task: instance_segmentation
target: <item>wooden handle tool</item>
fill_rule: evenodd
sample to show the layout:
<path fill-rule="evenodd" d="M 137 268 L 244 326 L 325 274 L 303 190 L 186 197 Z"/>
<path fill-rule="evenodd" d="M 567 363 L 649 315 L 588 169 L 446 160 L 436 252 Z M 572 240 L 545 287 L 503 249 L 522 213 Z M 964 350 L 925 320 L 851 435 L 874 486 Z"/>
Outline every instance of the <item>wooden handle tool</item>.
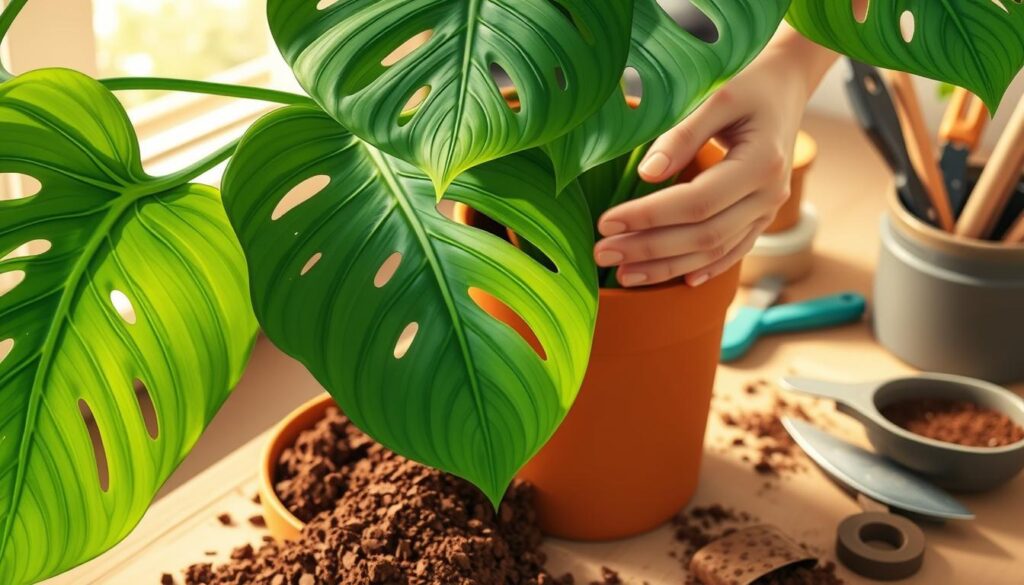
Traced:
<path fill-rule="evenodd" d="M 983 239 L 989 236 L 1016 186 L 1021 179 L 1021 170 L 1024 165 L 1024 98 L 1019 103 L 969 199 L 962 215 L 956 226 L 956 234 L 965 237 Z"/>
<path fill-rule="evenodd" d="M 891 87 L 912 163 L 925 186 L 927 194 L 935 209 L 939 226 L 946 231 L 953 232 L 955 225 L 955 220 L 949 202 L 949 197 L 944 178 L 940 170 L 934 149 L 911 76 L 905 72 L 887 71 L 885 75 Z"/>
<path fill-rule="evenodd" d="M 1004 242 L 1012 244 L 1017 244 L 1024 243 L 1024 214 L 1021 215 L 1006 234 L 1003 239 Z"/>

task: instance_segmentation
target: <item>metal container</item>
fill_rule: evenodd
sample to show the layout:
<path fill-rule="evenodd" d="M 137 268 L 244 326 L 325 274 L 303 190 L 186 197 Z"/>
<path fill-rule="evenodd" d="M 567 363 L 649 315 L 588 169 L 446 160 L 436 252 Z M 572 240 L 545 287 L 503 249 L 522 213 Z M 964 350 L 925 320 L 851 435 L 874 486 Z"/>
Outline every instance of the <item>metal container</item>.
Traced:
<path fill-rule="evenodd" d="M 882 246 L 875 279 L 874 328 L 878 341 L 899 358 L 919 369 L 969 376 L 1001 383 L 1024 381 L 1024 246 L 960 238 L 923 223 L 905 210 L 893 189 L 889 195 L 888 211 L 882 219 L 881 232 Z"/>

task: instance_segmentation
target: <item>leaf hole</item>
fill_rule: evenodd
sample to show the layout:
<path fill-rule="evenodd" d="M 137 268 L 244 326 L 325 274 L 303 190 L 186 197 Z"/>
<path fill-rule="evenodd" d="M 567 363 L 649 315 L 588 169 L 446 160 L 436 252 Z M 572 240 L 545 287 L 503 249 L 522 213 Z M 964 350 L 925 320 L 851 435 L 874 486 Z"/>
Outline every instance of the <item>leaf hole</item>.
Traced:
<path fill-rule="evenodd" d="M 321 252 L 317 252 L 310 257 L 306 262 L 300 271 L 300 276 L 304 276 L 312 270 L 319 262 L 323 256 Z"/>
<path fill-rule="evenodd" d="M 1004 12 L 1009 13 L 1009 11 L 1006 7 L 1001 0 L 992 0 L 992 2 L 1004 11 Z M 1016 3 L 1020 4 L 1022 0 L 1015 0 Z"/>
<path fill-rule="evenodd" d="M 720 37 L 720 32 L 712 19 L 703 11 L 695 5 L 692 0 L 658 0 L 659 6 L 685 30 L 690 34 L 703 42 L 711 44 L 716 43 Z"/>
<path fill-rule="evenodd" d="M 854 18 L 857 22 L 862 24 L 866 22 L 869 12 L 870 0 L 867 0 L 863 2 L 852 1 L 851 4 Z"/>
<path fill-rule="evenodd" d="M 52 244 L 49 240 L 41 239 L 37 239 L 23 244 L 0 259 L 0 262 L 20 258 L 24 258 L 36 256 L 44 254 L 52 248 Z"/>
<path fill-rule="evenodd" d="M 100 487 L 103 492 L 107 492 L 109 488 L 109 470 L 107 456 L 101 434 L 96 420 L 91 409 L 88 404 L 84 399 L 80 398 L 78 404 L 81 417 L 88 433 L 90 437 L 98 480 Z"/>
<path fill-rule="evenodd" d="M 493 318 L 507 326 L 521 337 L 534 351 L 542 361 L 547 361 L 547 355 L 540 340 L 519 313 L 491 294 L 477 287 L 469 287 L 468 294 L 477 306 Z"/>
<path fill-rule="evenodd" d="M 333 6 L 342 0 L 319 0 L 316 5 L 316 10 L 325 10 Z"/>
<path fill-rule="evenodd" d="M 124 321 L 131 325 L 137 324 L 137 315 L 134 306 L 126 294 L 119 290 L 113 290 L 110 294 L 110 298 L 112 305 L 115 310 L 121 317 Z"/>
<path fill-rule="evenodd" d="M 393 354 L 396 359 L 402 359 L 409 351 L 419 331 L 419 324 L 416 322 L 411 322 L 404 328 L 397 341 L 394 349 Z"/>
<path fill-rule="evenodd" d="M 385 67 L 390 67 L 397 63 L 428 42 L 433 34 L 433 29 L 428 29 L 408 39 L 398 46 L 381 61 L 381 65 Z"/>
<path fill-rule="evenodd" d="M 389 283 L 397 271 L 401 263 L 403 257 L 400 252 L 394 252 L 383 262 L 376 274 L 373 281 L 376 288 L 381 288 Z"/>
<path fill-rule="evenodd" d="M 25 280 L 26 274 L 25 270 L 15 270 L 4 273 L 0 273 L 0 298 L 12 291 L 17 287 Z"/>
<path fill-rule="evenodd" d="M 141 380 L 135 379 L 133 383 L 133 387 L 141 415 L 145 424 L 147 432 L 151 439 L 157 439 L 159 435 L 158 418 L 154 403 L 151 395 L 148 389 Z"/>
<path fill-rule="evenodd" d="M 635 68 L 631 66 L 625 69 L 623 75 L 623 85 L 625 89 L 627 98 L 627 104 L 634 109 L 639 108 L 643 99 L 643 83 L 639 71 Z"/>
<path fill-rule="evenodd" d="M 271 220 L 276 221 L 303 203 L 307 201 L 319 193 L 329 185 L 331 178 L 326 175 L 317 175 L 304 180 L 289 190 L 276 206 L 271 215 Z"/>
<path fill-rule="evenodd" d="M 561 67 L 556 67 L 555 74 L 556 82 L 561 91 L 566 91 L 568 87 L 568 82 L 565 73 L 564 69 Z"/>
<path fill-rule="evenodd" d="M 590 30 L 581 23 L 563 1 L 557 0 L 548 0 L 549 4 L 563 16 L 568 22 L 580 35 L 587 43 L 593 45 L 595 40 L 593 35 Z"/>
<path fill-rule="evenodd" d="M 915 35 L 916 21 L 913 13 L 908 10 L 902 13 L 899 20 L 900 32 L 904 42 L 909 43 L 912 41 Z"/>
<path fill-rule="evenodd" d="M 489 69 L 491 78 L 499 92 L 503 97 L 511 110 L 517 113 L 521 110 L 522 105 L 521 98 L 511 77 L 501 65 L 491 62 Z M 515 100 L 506 99 L 505 96 L 515 96 Z"/>
<path fill-rule="evenodd" d="M 431 86 L 423 86 L 414 92 L 403 107 L 398 120 L 398 125 L 401 127 L 407 125 L 415 116 L 420 105 L 424 103 L 429 95 L 431 90 Z"/>
<path fill-rule="evenodd" d="M 0 341 L 0 364 L 2 364 L 7 357 L 12 353 L 15 343 L 13 338 L 8 338 Z"/>
<path fill-rule="evenodd" d="M 19 199 L 31 197 L 39 193 L 42 189 L 42 183 L 34 177 L 29 175 L 18 173 L 0 173 L 0 200 L 9 199 Z"/>

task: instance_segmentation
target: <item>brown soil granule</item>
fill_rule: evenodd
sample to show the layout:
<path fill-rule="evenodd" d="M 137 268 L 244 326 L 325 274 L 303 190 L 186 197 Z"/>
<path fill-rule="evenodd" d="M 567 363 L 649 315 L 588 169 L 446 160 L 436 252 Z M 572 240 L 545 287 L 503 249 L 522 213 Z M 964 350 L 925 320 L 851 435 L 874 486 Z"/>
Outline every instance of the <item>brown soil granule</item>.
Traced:
<path fill-rule="evenodd" d="M 257 514 L 252 516 L 248 518 L 248 522 L 253 526 L 259 528 L 266 528 L 266 522 L 265 518 L 261 515 Z"/>
<path fill-rule="evenodd" d="M 513 484 L 497 513 L 479 490 L 461 479 L 423 466 L 390 452 L 358 431 L 333 408 L 324 422 L 302 436 L 295 449 L 331 458 L 332 463 L 287 451 L 282 457 L 278 484 L 288 488 L 290 502 L 307 512 L 318 507 L 326 507 L 308 523 L 297 541 L 280 544 L 269 541 L 256 550 L 246 546 L 235 550 L 229 563 L 214 567 L 208 563 L 195 564 L 186 571 L 187 585 L 307 585 L 450 585 L 570 585 L 572 576 L 555 578 L 544 570 L 545 555 L 539 550 L 542 538 L 532 505 L 532 488 L 521 481 Z M 306 473 L 334 486 L 323 492 Z M 301 493 L 299 486 L 309 489 L 313 497 Z M 336 496 L 329 502 L 328 491 Z"/>
<path fill-rule="evenodd" d="M 750 526 L 758 522 L 757 518 L 745 511 L 740 511 L 717 504 L 692 508 L 678 514 L 672 522 L 676 541 L 683 546 L 681 551 L 672 551 L 671 556 L 678 559 L 684 570 L 688 570 L 693 557 L 700 549 L 714 541 L 729 535 L 739 529 Z M 783 568 L 757 580 L 753 585 L 843 585 L 843 581 L 837 576 L 835 563 L 830 562 L 814 566 L 798 565 Z M 704 585 L 692 575 L 687 574 L 686 585 Z"/>
<path fill-rule="evenodd" d="M 743 431 L 746 437 L 738 437 L 731 442 L 735 447 L 749 446 L 755 451 L 755 457 L 743 455 L 743 461 L 751 463 L 753 470 L 762 475 L 780 475 L 787 472 L 793 472 L 805 469 L 805 464 L 800 450 L 783 426 L 781 419 L 787 416 L 809 421 L 809 415 L 800 404 L 792 403 L 775 393 L 770 409 L 763 411 L 725 412 L 720 414 L 721 421 L 728 427 Z M 756 392 L 771 392 L 773 388 L 762 381 L 749 383 L 746 388 L 757 388 Z"/>
<path fill-rule="evenodd" d="M 1002 413 L 983 407 L 971 402 L 930 399 L 919 399 L 892 404 L 883 408 L 882 413 L 885 417 L 902 428 L 919 435 L 945 442 L 974 447 L 998 447 L 1012 444 L 1024 440 L 1024 428 Z"/>
<path fill-rule="evenodd" d="M 233 525 L 233 520 L 230 514 L 226 513 L 222 513 L 217 516 L 218 521 L 225 526 L 229 526 Z"/>
<path fill-rule="evenodd" d="M 593 582 L 591 585 L 622 585 L 623 583 L 619 573 L 605 566 L 601 567 L 601 580 Z"/>
<path fill-rule="evenodd" d="M 175 581 L 173 576 L 167 573 L 163 573 L 161 577 L 160 584 L 163 585 L 175 585 Z"/>

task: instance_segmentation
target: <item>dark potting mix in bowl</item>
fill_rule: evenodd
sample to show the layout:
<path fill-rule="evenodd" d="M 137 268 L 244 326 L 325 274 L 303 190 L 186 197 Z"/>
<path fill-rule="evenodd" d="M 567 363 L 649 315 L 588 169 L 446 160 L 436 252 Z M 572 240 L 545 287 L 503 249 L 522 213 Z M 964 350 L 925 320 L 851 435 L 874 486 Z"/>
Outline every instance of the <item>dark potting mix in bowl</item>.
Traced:
<path fill-rule="evenodd" d="M 936 440 L 963 446 L 996 448 L 1013 444 L 1024 439 L 1024 428 L 1004 413 L 968 401 L 932 399 L 912 399 L 887 405 L 881 409 L 883 416 L 895 424 L 915 434 Z"/>
<path fill-rule="evenodd" d="M 293 445 L 282 452 L 276 469 L 275 490 L 283 505 L 306 524 L 297 540 L 278 544 L 267 535 L 259 549 L 248 544 L 234 549 L 225 564 L 197 563 L 184 570 L 186 585 L 572 585 L 578 582 L 572 574 L 554 575 L 545 567 L 546 557 L 540 548 L 543 539 L 532 502 L 533 487 L 521 481 L 514 482 L 497 512 L 478 489 L 455 476 L 415 463 L 386 449 L 359 430 L 333 406 L 317 424 L 300 434 Z M 686 567 L 698 548 L 757 520 L 746 514 L 715 505 L 682 511 L 673 523 L 673 539 L 667 545 L 684 548 L 665 551 Z M 804 565 L 783 568 L 755 581 L 755 585 L 841 585 L 833 565 L 811 566 Z M 603 566 L 599 581 L 580 581 L 584 585 L 616 585 L 624 583 L 615 570 Z M 699 585 L 693 576 L 680 578 L 680 583 Z M 173 577 L 165 574 L 163 582 L 174 583 Z"/>

